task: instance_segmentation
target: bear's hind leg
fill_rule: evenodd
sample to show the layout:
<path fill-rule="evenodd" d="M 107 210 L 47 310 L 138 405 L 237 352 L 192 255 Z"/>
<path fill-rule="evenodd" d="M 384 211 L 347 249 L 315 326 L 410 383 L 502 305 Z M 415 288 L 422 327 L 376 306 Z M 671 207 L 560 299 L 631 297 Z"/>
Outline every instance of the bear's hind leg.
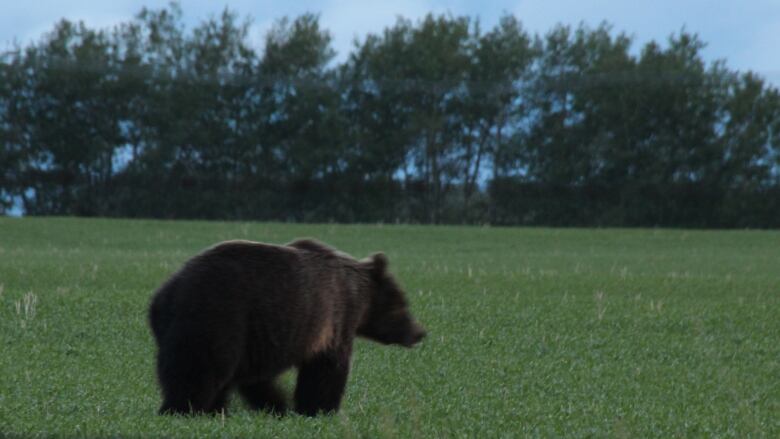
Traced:
<path fill-rule="evenodd" d="M 261 381 L 249 384 L 240 385 L 238 389 L 242 397 L 253 410 L 260 410 L 268 412 L 275 415 L 282 415 L 287 409 L 287 404 L 283 393 L 272 379 L 271 381 Z"/>
<path fill-rule="evenodd" d="M 350 357 L 351 349 L 344 349 L 336 351 L 324 352 L 305 362 L 299 370 L 295 392 L 295 409 L 297 413 L 308 416 L 315 416 L 318 412 L 331 413 L 338 411 L 346 384 L 350 366 Z"/>
<path fill-rule="evenodd" d="M 210 413 L 215 414 L 225 409 L 230 383 L 238 361 L 237 356 L 225 355 L 214 355 L 214 350 L 203 352 L 200 346 L 192 346 L 186 338 L 182 337 L 178 339 L 171 339 L 159 349 L 157 369 L 159 382 L 162 390 L 163 402 L 159 410 L 159 414 L 191 414 Z"/>

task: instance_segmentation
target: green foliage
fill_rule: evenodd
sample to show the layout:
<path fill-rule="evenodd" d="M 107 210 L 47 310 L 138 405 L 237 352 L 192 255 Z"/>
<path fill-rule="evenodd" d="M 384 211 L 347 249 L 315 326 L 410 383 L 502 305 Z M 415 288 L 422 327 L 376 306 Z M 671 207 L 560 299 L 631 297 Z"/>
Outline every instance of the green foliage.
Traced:
<path fill-rule="evenodd" d="M 754 73 L 729 71 L 724 62 L 705 63 L 701 54 L 705 42 L 685 31 L 671 36 L 664 46 L 653 41 L 634 51 L 631 38 L 604 23 L 596 28 L 557 26 L 544 35 L 529 36 L 517 18 L 507 14 L 486 32 L 475 18 L 430 14 L 416 22 L 401 18 L 393 25 L 357 41 L 346 61 L 336 63 L 330 35 L 313 13 L 277 21 L 259 45 L 250 39 L 249 23 L 227 9 L 190 30 L 183 25 L 181 6 L 175 3 L 158 10 L 143 9 L 134 19 L 102 31 L 63 19 L 37 43 L 10 49 L 0 59 L 0 214 L 20 203 L 25 214 L 185 218 L 261 219 L 291 221 L 387 222 L 728 227 L 780 227 L 780 93 Z"/>
<path fill-rule="evenodd" d="M 780 112 L 777 90 L 766 86 L 752 74 L 739 75 L 726 69 L 721 62 L 706 68 L 699 51 L 705 46 L 696 36 L 684 33 L 671 37 L 665 50 L 653 42 L 646 45 L 638 57 L 630 56 L 630 40 L 622 34 L 613 37 L 605 24 L 596 29 L 559 27 L 550 32 L 542 43 L 540 72 L 529 87 L 529 107 L 535 110 L 527 131 L 516 135 L 516 163 L 527 167 L 526 174 L 493 179 L 490 190 L 499 214 L 492 221 L 500 223 L 524 222 L 534 224 L 584 225 L 636 225 L 714 227 L 779 226 L 776 216 L 757 206 L 774 206 L 779 182 L 775 156 L 779 146 L 776 135 Z M 758 210 L 731 201 L 749 197 Z M 749 111 L 740 101 L 752 103 Z"/>
<path fill-rule="evenodd" d="M 0 367 L 0 437 L 444 437 L 587 436 L 652 437 L 778 437 L 780 404 L 778 335 L 780 234 L 775 232 L 656 230 L 583 230 L 408 226 L 351 226 L 68 219 L 0 218 Z M 413 312 L 430 332 L 419 348 L 407 350 L 358 341 L 343 409 L 337 416 L 307 419 L 292 415 L 280 419 L 250 412 L 237 400 L 229 417 L 185 419 L 156 416 L 160 401 L 154 375 L 154 344 L 145 318 L 151 292 L 190 255 L 217 241 L 238 238 L 283 243 L 301 236 L 317 237 L 360 258 L 380 249 L 389 255 L 390 267 L 408 292 Z M 288 390 L 294 381 L 293 373 L 284 379 Z"/>

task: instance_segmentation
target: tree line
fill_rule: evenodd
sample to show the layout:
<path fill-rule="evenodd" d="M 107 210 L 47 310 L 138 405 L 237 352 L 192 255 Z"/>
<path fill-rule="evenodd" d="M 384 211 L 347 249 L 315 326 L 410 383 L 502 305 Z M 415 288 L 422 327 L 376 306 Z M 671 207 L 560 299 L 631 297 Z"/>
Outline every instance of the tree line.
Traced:
<path fill-rule="evenodd" d="M 703 41 L 682 30 L 662 45 L 653 41 L 635 50 L 632 39 L 604 24 L 595 28 L 558 25 L 543 35 L 530 35 L 515 16 L 507 15 L 487 31 L 474 18 L 430 15 L 416 22 L 400 18 L 393 25 L 357 41 L 345 60 L 336 62 L 330 34 L 312 14 L 277 21 L 260 46 L 250 41 L 250 22 L 227 10 L 191 29 L 184 26 L 181 9 L 176 3 L 159 10 L 144 9 L 131 20 L 107 30 L 63 20 L 37 42 L 10 48 L 0 58 L 0 213 L 21 209 L 24 214 L 302 221 L 452 223 L 590 226 L 780 227 L 780 93 L 755 73 L 733 71 L 722 61 L 707 63 L 702 58 Z"/>

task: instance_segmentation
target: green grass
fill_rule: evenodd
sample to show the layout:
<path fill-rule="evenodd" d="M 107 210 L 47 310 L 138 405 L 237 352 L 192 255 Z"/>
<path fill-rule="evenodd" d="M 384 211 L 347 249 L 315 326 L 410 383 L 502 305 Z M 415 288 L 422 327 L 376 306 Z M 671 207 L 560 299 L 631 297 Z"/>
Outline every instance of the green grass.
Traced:
<path fill-rule="evenodd" d="M 267 437 L 512 437 L 517 436 L 614 437 L 780 437 L 780 233 L 755 231 L 583 230 L 365 225 L 358 226 L 61 219 L 0 219 L 0 436 Z M 389 254 L 391 269 L 405 286 L 416 316 L 429 329 L 429 337 L 416 349 L 389 348 L 359 340 L 342 410 L 337 416 L 310 419 L 294 416 L 278 419 L 250 412 L 236 400 L 230 417 L 186 419 L 156 416 L 159 397 L 154 375 L 154 344 L 146 322 L 146 308 L 152 291 L 187 258 L 216 241 L 237 238 L 283 243 L 300 236 L 314 236 L 360 258 L 380 249 Z M 293 375 L 284 380 L 291 388 Z"/>

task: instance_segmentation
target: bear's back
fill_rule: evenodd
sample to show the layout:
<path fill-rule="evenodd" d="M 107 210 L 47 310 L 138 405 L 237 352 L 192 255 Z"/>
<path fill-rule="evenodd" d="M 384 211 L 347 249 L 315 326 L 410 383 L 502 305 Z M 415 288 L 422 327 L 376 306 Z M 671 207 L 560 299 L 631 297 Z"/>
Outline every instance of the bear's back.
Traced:
<path fill-rule="evenodd" d="M 295 251 L 284 247 L 247 241 L 227 241 L 212 246 L 189 260 L 158 289 L 152 301 L 153 326 L 157 323 L 153 320 L 169 320 L 184 313 L 214 317 L 225 314 L 237 319 L 247 310 L 257 306 L 254 302 L 268 300 L 287 293 L 284 289 L 291 289 L 295 287 L 290 280 L 295 278 L 299 258 Z M 163 327 L 167 322 L 163 322 L 157 326 Z M 275 306 L 270 303 L 266 306 Z"/>

